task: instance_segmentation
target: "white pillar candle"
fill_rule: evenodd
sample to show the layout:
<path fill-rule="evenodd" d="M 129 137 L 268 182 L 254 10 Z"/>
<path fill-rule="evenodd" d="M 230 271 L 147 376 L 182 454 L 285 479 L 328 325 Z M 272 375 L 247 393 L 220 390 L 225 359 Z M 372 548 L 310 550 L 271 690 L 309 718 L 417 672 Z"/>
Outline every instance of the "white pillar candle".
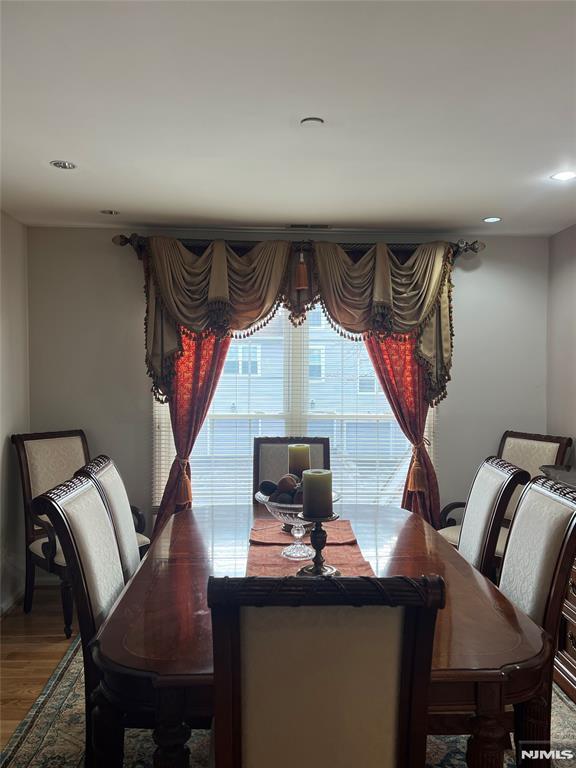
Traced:
<path fill-rule="evenodd" d="M 311 518 L 315 517 L 318 518 L 330 517 L 332 513 L 332 471 L 323 469 L 308 469 L 303 472 L 303 510 L 304 516 Z"/>
<path fill-rule="evenodd" d="M 307 444 L 288 444 L 288 472 L 301 477 L 303 471 L 310 468 L 310 446 Z"/>

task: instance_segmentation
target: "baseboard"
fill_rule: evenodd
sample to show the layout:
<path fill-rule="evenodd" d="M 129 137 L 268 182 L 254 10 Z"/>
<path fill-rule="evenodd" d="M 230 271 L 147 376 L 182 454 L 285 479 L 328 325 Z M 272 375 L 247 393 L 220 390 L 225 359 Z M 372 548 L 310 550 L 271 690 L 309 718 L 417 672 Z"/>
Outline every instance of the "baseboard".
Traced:
<path fill-rule="evenodd" d="M 14 596 L 4 605 L 0 606 L 0 619 L 12 611 L 23 601 L 24 595 L 24 591 L 22 591 L 14 597 Z"/>

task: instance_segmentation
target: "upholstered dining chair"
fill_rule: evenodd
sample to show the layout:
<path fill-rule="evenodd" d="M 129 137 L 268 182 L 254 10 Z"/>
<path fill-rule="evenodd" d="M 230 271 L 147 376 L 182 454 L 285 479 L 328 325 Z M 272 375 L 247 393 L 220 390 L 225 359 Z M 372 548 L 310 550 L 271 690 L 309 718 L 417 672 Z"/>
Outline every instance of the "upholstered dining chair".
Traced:
<path fill-rule="evenodd" d="M 555 640 L 559 637 L 563 603 L 576 553 L 576 488 L 541 477 L 536 477 L 527 485 L 520 498 L 511 526 L 504 553 L 499 584 L 499 588 L 512 602 L 526 613 Z M 548 741 L 550 729 L 552 674 L 553 659 L 551 659 L 549 678 L 542 693 L 539 716 L 544 729 L 541 733 L 529 735 L 533 740 Z M 525 721 L 521 711 L 526 705 L 518 705 L 515 710 L 517 724 Z M 527 737 L 518 726 L 515 730 L 516 745 Z M 565 638 L 560 638 L 561 649 Z"/>
<path fill-rule="evenodd" d="M 23 611 L 28 614 L 32 608 L 35 579 L 35 568 L 39 568 L 59 576 L 66 637 L 70 637 L 73 612 L 72 592 L 64 554 L 48 517 L 35 515 L 32 508 L 33 499 L 48 490 L 67 480 L 90 459 L 85 433 L 81 430 L 22 434 L 14 434 L 11 438 L 17 452 L 22 487 L 25 523 L 26 569 Z"/>
<path fill-rule="evenodd" d="M 563 464 L 572 444 L 571 438 L 565 437 L 520 432 L 508 430 L 502 436 L 499 446 L 497 456 L 528 472 L 531 478 L 541 474 L 540 466 L 547 464 Z M 440 528 L 444 537 L 456 547 L 459 541 L 462 515 L 462 510 L 466 507 L 466 502 L 452 502 L 442 509 L 440 519 Z M 511 521 L 522 489 L 517 488 L 510 500 L 504 516 L 496 545 L 495 556 L 497 562 L 501 561 Z"/>
<path fill-rule="evenodd" d="M 100 455 L 79 470 L 76 475 L 86 476 L 94 483 L 100 492 L 111 518 L 117 540 L 125 582 L 129 581 L 140 563 L 141 556 L 146 552 L 150 544 L 148 537 L 136 532 L 133 521 L 132 510 L 124 484 L 115 464 L 108 456 Z"/>
<path fill-rule="evenodd" d="M 99 673 L 91 657 L 89 644 L 123 589 L 124 579 L 121 560 L 113 524 L 98 488 L 88 477 L 74 477 L 35 499 L 32 506 L 37 517 L 48 517 L 61 544 L 74 590 L 81 636 L 84 662 L 86 718 L 86 765 L 92 765 L 91 726 L 92 694 L 99 682 Z"/>
<path fill-rule="evenodd" d="M 436 611 L 444 605 L 444 582 L 438 575 L 413 580 L 405 577 L 377 578 L 209 578 L 208 601 L 212 614 L 214 661 L 214 745 L 215 768 L 282 768 L 326 766 L 333 768 L 423 768 L 425 764 L 427 707 Z M 279 722 L 283 727 L 289 721 L 290 738 L 278 743 Z"/>
<path fill-rule="evenodd" d="M 525 485 L 530 479 L 528 472 L 498 457 L 488 457 L 479 467 L 472 484 L 466 504 L 457 545 L 459 551 L 465 559 L 482 573 L 492 578 L 494 574 L 494 557 L 497 541 L 503 518 L 512 496 L 518 487 Z M 439 531 L 441 535 L 453 528 L 446 528 Z"/>
<path fill-rule="evenodd" d="M 253 496 L 257 491 L 261 482 L 267 479 L 275 482 L 284 474 L 288 473 L 288 445 L 295 443 L 310 444 L 310 450 L 311 468 L 320 469 L 330 469 L 330 442 L 328 437 L 254 437 L 253 464 Z"/>
<path fill-rule="evenodd" d="M 35 516 L 32 511 L 32 501 L 37 496 L 69 479 L 89 461 L 89 451 L 86 436 L 83 430 L 70 430 L 23 434 L 14 434 L 11 438 L 17 452 L 22 488 L 25 522 L 26 568 L 25 591 L 23 608 L 26 614 L 32 610 L 36 566 L 60 577 L 62 602 L 66 637 L 70 637 L 73 612 L 72 592 L 67 572 L 64 554 L 48 518 Z M 131 507 L 135 527 L 138 532 L 143 532 L 145 525 L 144 517 L 137 507 Z M 147 539 L 141 543 L 146 546 Z"/>

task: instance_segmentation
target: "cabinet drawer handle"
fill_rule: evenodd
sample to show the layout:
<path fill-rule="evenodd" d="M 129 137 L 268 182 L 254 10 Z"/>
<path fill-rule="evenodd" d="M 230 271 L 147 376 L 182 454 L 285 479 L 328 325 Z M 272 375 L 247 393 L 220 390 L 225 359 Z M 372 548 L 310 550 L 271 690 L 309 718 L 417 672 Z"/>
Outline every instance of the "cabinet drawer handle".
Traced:
<path fill-rule="evenodd" d="M 576 582 L 572 579 L 570 579 L 569 584 L 569 589 L 572 595 L 575 596 L 576 596 Z"/>
<path fill-rule="evenodd" d="M 576 639 L 574 635 L 570 630 L 568 633 L 568 639 L 572 647 L 572 649 L 576 651 Z"/>

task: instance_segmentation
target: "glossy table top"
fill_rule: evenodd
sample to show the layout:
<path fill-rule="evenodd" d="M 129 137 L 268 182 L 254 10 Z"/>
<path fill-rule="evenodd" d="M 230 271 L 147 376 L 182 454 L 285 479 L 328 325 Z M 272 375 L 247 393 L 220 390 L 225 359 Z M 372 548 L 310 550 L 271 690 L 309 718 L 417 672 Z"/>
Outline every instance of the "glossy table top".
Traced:
<path fill-rule="evenodd" d="M 207 576 L 245 576 L 249 530 L 254 516 L 270 518 L 264 508 L 255 509 L 249 504 L 235 507 L 218 506 L 180 513 L 168 521 L 97 635 L 100 661 L 150 675 L 175 685 L 194 685 L 211 677 L 213 672 L 210 612 L 206 602 Z M 419 517 L 396 507 L 355 507 L 339 503 L 341 518 L 350 519 L 362 552 L 377 576 L 439 574 L 446 582 L 447 606 L 438 613 L 433 660 L 433 681 L 464 681 L 502 679 L 502 668 L 523 663 L 541 664 L 545 641 L 544 632 L 503 596 L 496 587 L 473 568 L 433 529 Z"/>

